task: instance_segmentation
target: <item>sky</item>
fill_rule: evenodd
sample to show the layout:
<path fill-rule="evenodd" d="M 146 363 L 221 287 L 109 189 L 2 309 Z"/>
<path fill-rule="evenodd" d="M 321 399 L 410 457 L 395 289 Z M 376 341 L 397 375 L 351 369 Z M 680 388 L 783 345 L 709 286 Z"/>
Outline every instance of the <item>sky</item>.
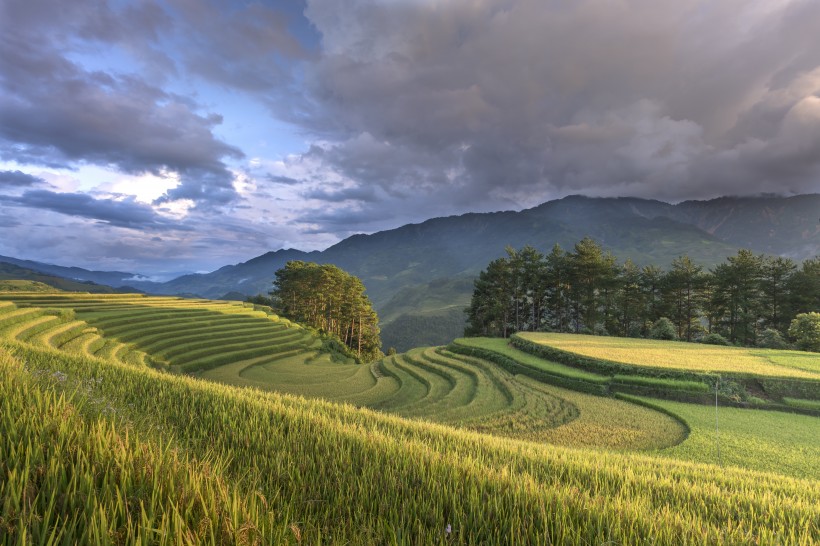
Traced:
<path fill-rule="evenodd" d="M 646 197 L 670 202 L 733 195 L 816 193 L 820 189 L 820 2 L 813 0 L 327 0 L 253 2 L 191 0 L 1 0 L 0 5 L 0 255 L 98 269 L 131 271 L 162 279 L 182 272 L 211 270 L 281 248 L 323 249 L 354 233 L 370 233 L 437 216 L 499 210 L 518 210 L 571 194 Z"/>

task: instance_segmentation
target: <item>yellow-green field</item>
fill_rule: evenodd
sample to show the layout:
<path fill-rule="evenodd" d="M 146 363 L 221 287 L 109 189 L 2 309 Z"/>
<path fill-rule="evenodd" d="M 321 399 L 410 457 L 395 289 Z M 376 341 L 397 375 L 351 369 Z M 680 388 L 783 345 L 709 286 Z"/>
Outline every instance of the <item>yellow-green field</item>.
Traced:
<path fill-rule="evenodd" d="M 820 479 L 820 418 L 811 416 L 769 411 L 760 411 L 726 407 L 719 408 L 665 401 L 643 399 L 653 405 L 664 408 L 683 419 L 691 429 L 691 434 L 680 444 L 661 450 L 661 454 L 697 461 L 723 464 L 729 466 L 741 466 L 762 471 L 772 471 L 797 476 Z"/>
<path fill-rule="evenodd" d="M 446 426 L 421 423 L 349 406 L 221 385 L 93 357 L 72 355 L 16 341 L 0 341 L 0 542 L 4 544 L 452 544 L 784 544 L 807 546 L 820 542 L 820 481 L 635 455 L 547 446 L 455 430 Z"/>
<path fill-rule="evenodd" d="M 807 352 L 718 346 L 692 343 L 569 334 L 527 332 L 516 334 L 525 340 L 588 357 L 639 366 L 699 372 L 755 374 L 760 376 L 811 379 L 820 380 L 820 354 Z"/>
<path fill-rule="evenodd" d="M 315 351 L 320 342 L 306 331 L 238 303 L 128 295 L 48 294 L 37 293 L 7 295 L 20 305 L 39 305 L 56 310 L 49 313 L 71 315 L 71 320 L 48 314 L 48 323 L 28 325 L 27 318 L 50 312 L 38 307 L 15 308 L 13 303 L 0 301 L 0 312 L 6 309 L 9 320 L 4 321 L 0 315 L 0 336 L 46 345 L 66 351 L 104 357 L 106 353 L 96 350 L 109 335 L 131 355 L 128 362 L 149 363 L 175 371 L 187 371 L 207 379 L 233 385 L 256 388 L 364 406 L 403 416 L 519 439 L 618 449 L 658 449 L 679 443 L 686 433 L 685 426 L 667 414 L 612 399 L 584 396 L 566 390 L 563 394 L 509 373 L 488 362 L 432 348 L 419 349 L 366 366 L 337 361 L 326 354 Z M 47 326 L 38 336 L 29 340 L 25 333 Z M 599 419 L 598 434 L 589 434 Z"/>
<path fill-rule="evenodd" d="M 31 294 L 4 295 L 0 306 L 0 544 L 226 544 L 747 544 L 816 544 L 820 539 L 819 419 L 774 412 L 721 409 L 722 468 L 706 463 L 717 462 L 709 412 L 715 408 L 642 400 L 665 410 L 564 389 L 504 370 L 492 362 L 439 348 L 418 349 L 363 366 L 316 352 L 318 340 L 307 331 L 238 303 L 115 295 Z M 520 358 L 533 368 L 595 384 L 599 376 L 547 362 L 494 341 L 477 340 L 478 345 Z"/>

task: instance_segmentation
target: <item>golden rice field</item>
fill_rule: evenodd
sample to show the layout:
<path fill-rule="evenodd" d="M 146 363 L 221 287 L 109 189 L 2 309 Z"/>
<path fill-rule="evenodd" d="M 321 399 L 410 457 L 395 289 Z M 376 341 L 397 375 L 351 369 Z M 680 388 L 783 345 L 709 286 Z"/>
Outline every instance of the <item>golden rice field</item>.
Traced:
<path fill-rule="evenodd" d="M 149 363 L 174 371 L 188 371 L 208 380 L 358 405 L 399 415 L 513 438 L 616 449 L 658 449 L 679 443 L 686 434 L 685 427 L 674 417 L 640 406 L 608 398 L 580 396 L 570 390 L 561 395 L 507 372 L 488 362 L 434 348 L 418 349 L 365 366 L 341 362 L 315 350 L 319 342 L 306 331 L 237 303 L 128 295 L 36 294 L 13 295 L 18 305 L 42 305 L 64 315 L 70 310 L 77 318 L 67 323 L 49 314 L 50 329 L 31 341 L 69 352 L 103 356 L 96 348 L 106 336 L 113 336 L 139 364 Z M 55 312 L 33 307 L 16 308 L 15 304 L 0 302 L 0 335 L 26 342 L 32 329 L 23 318 Z M 589 434 L 591 421 L 606 418 L 597 429 L 601 434 Z M 22 318 L 11 327 L 8 322 L 19 314 Z M 96 326 L 82 322 L 80 316 Z"/>
<path fill-rule="evenodd" d="M 772 412 L 721 408 L 722 458 L 716 457 L 709 407 L 639 399 L 676 416 L 624 401 L 567 390 L 503 370 L 492 362 L 437 348 L 419 349 L 369 365 L 357 365 L 316 352 L 316 340 L 306 331 L 238 303 L 115 295 L 28 294 L 25 298 L 0 294 L 0 319 L 0 544 L 612 544 L 815 544 L 820 542 L 820 437 L 817 418 Z M 553 363 L 526 362 L 557 374 Z"/>
<path fill-rule="evenodd" d="M 719 346 L 693 343 L 555 333 L 527 333 L 516 334 L 526 340 L 583 356 L 639 366 L 688 371 L 692 372 L 739 373 L 763 376 L 820 380 L 820 354 L 807 352 Z"/>
<path fill-rule="evenodd" d="M 811 545 L 820 540 L 820 480 L 596 450 L 572 449 L 492 437 L 332 403 L 219 384 L 15 341 L 0 341 L 0 542 L 4 544 L 451 544 L 778 544 Z"/>

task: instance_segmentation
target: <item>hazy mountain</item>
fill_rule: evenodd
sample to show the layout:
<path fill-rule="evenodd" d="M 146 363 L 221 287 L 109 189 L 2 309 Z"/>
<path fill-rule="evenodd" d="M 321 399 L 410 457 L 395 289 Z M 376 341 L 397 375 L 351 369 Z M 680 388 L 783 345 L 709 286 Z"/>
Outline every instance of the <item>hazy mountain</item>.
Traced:
<path fill-rule="evenodd" d="M 73 278 L 117 286 L 128 284 L 149 292 L 171 294 L 183 293 L 218 298 L 228 293 L 250 295 L 269 292 L 274 272 L 291 259 L 335 264 L 361 278 L 382 320 L 384 346 L 396 345 L 400 350 L 408 347 L 407 330 L 424 331 L 424 324 L 435 324 L 439 338 L 446 324 L 456 336 L 463 321 L 461 310 L 470 297 L 472 278 L 492 260 L 503 255 L 507 245 L 517 248 L 529 244 L 546 253 L 557 243 L 568 250 L 585 235 L 594 238 L 621 260 L 628 257 L 640 265 L 650 263 L 665 267 L 679 255 L 687 254 L 697 263 L 712 267 L 742 247 L 763 253 L 786 256 L 800 260 L 820 254 L 820 193 L 786 198 L 771 196 L 744 198 L 727 197 L 705 201 L 688 201 L 675 205 L 658 201 L 633 198 L 593 198 L 570 196 L 518 212 L 474 213 L 435 219 L 369 235 L 354 235 L 321 252 L 303 252 L 292 248 L 270 252 L 239 264 L 225 266 L 211 273 L 186 275 L 164 283 L 141 282 L 131 273 L 90 271 L 3 258 L 26 267 Z M 412 335 L 413 344 L 438 343 L 438 337 Z"/>
<path fill-rule="evenodd" d="M 139 290 L 132 287 L 120 287 L 116 288 L 96 283 L 90 280 L 79 281 L 19 266 L 11 263 L 0 261 L 0 281 L 7 280 L 30 280 L 32 284 L 23 286 L 33 287 L 40 285 L 46 285 L 50 287 L 68 291 L 78 291 L 96 293 L 135 292 Z M 11 289 L 11 285 L 6 285 L 0 282 L 3 290 Z"/>
<path fill-rule="evenodd" d="M 23 260 L 11 257 L 0 256 L 0 262 L 15 265 L 22 268 L 52 275 L 65 279 L 79 281 L 90 281 L 94 283 L 116 287 L 133 286 L 144 283 L 150 286 L 157 283 L 145 282 L 149 281 L 148 277 L 132 273 L 116 271 L 96 271 L 75 267 L 69 267 L 27 260 Z"/>

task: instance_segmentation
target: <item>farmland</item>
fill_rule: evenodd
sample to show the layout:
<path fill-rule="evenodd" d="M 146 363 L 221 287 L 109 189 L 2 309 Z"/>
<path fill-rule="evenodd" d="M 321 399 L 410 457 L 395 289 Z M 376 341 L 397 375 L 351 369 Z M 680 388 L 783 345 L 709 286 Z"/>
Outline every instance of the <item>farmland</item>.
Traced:
<path fill-rule="evenodd" d="M 686 404 L 670 401 L 652 401 L 651 403 L 667 410 L 682 418 L 691 429 L 690 435 L 680 444 L 661 450 L 661 454 L 702 462 L 720 462 L 725 465 L 737 465 L 762 471 L 770 471 L 810 478 L 820 478 L 820 421 L 817 417 L 779 412 L 746 410 L 735 408 L 721 408 L 716 412 L 714 407 Z M 716 434 L 716 416 L 719 431 Z"/>
<path fill-rule="evenodd" d="M 527 333 L 518 334 L 521 338 L 564 351 L 630 365 L 699 372 L 756 374 L 762 376 L 815 379 L 820 381 L 820 356 L 812 353 L 754 348 L 745 348 L 640 339 L 549 333 Z"/>
<path fill-rule="evenodd" d="M 562 444 L 627 449 L 653 449 L 677 444 L 685 435 L 685 429 L 676 419 L 656 411 L 612 399 L 558 395 L 537 383 L 528 382 L 486 361 L 434 348 L 419 349 L 384 359 L 369 366 L 352 365 L 317 350 L 321 343 L 307 331 L 268 314 L 237 303 L 140 296 L 52 294 L 14 294 L 16 304 L 44 306 L 9 309 L 9 316 L 36 317 L 50 309 L 86 320 L 63 321 L 57 316 L 49 316 L 47 333 L 33 340 L 62 350 L 100 356 L 96 348 L 110 335 L 132 361 L 174 371 L 193 373 L 207 379 L 238 386 L 251 387 L 363 406 L 407 417 L 449 424 L 476 431 L 523 439 L 545 441 L 555 435 L 554 429 L 562 424 L 560 436 Z M 591 415 L 620 415 L 624 424 L 620 434 L 586 434 Z M 21 325 L 8 329 L 6 336 L 23 340 L 32 328 Z M 0 319 L 0 333 L 5 323 Z"/>
<path fill-rule="evenodd" d="M 505 440 L 335 404 L 213 384 L 189 378 L 9 341 L 3 343 L 0 452 L 7 468 L 0 484 L 4 519 L 0 537 L 12 544 L 24 536 L 38 542 L 54 538 L 85 543 L 111 540 L 111 536 L 179 545 L 206 542 L 292 543 L 460 543 L 565 544 L 616 543 L 699 544 L 719 543 L 810 544 L 820 539 L 819 482 L 729 468 L 716 472 L 713 467 L 641 456 L 578 450 Z"/>
<path fill-rule="evenodd" d="M 0 488 L 0 543 L 64 541 L 88 543 L 121 540 L 174 544 L 215 543 L 503 543 L 813 544 L 820 540 L 820 440 L 816 416 L 720 407 L 721 458 L 715 452 L 714 407 L 643 398 L 622 400 L 596 395 L 614 378 L 545 360 L 508 346 L 503 340 L 471 339 L 443 348 L 420 348 L 363 366 L 322 350 L 320 338 L 263 310 L 233 302 L 121 295 L 3 293 L 0 306 Z M 509 360 L 482 358 L 467 349 Z"/>

